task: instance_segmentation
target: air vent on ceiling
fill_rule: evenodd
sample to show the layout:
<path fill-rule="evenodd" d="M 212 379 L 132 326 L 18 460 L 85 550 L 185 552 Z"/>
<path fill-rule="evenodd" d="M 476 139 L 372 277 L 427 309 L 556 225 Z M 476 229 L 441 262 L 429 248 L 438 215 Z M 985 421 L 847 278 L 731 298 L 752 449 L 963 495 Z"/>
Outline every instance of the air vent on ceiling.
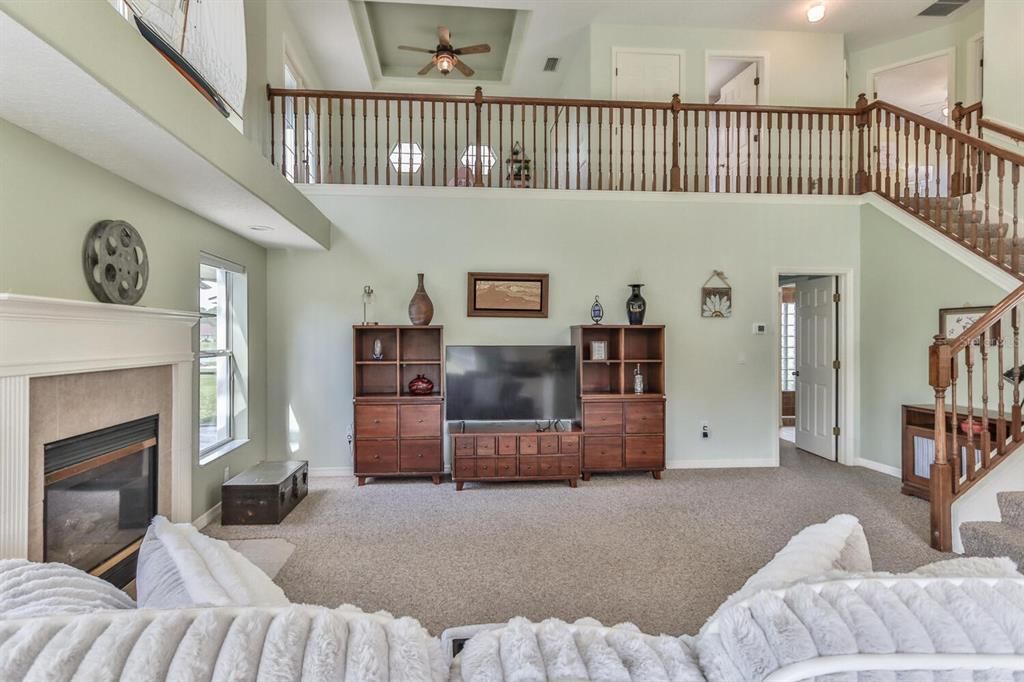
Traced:
<path fill-rule="evenodd" d="M 966 4 L 970 0 L 940 0 L 927 7 L 917 16 L 927 16 L 938 17 L 947 16 L 957 9 Z"/>
<path fill-rule="evenodd" d="M 556 71 L 559 62 L 559 58 L 550 57 L 546 59 L 546 61 L 543 70 L 547 72 L 552 72 Z"/>

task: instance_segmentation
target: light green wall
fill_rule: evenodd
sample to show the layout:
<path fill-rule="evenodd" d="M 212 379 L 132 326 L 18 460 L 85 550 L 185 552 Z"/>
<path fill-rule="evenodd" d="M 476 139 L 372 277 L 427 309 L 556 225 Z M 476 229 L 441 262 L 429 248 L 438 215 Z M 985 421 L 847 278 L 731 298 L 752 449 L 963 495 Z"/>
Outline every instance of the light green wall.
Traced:
<path fill-rule="evenodd" d="M 894 467 L 901 466 L 901 404 L 927 404 L 935 398 L 928 384 L 928 349 L 938 329 L 939 308 L 995 304 L 1006 296 L 1007 292 L 918 237 L 872 206 L 861 208 L 860 251 L 861 255 L 860 318 L 860 457 Z"/>
<path fill-rule="evenodd" d="M 984 113 L 987 117 L 1024 131 L 1024 50 L 1024 3 L 1019 0 L 985 0 L 985 84 Z M 1018 150 L 1024 145 L 1017 145 Z"/>
<path fill-rule="evenodd" d="M 956 74 L 954 95 L 950 97 L 950 102 L 963 101 L 966 105 L 978 100 L 969 90 L 968 64 L 969 54 L 968 43 L 984 29 L 985 10 L 980 4 L 965 13 L 954 22 L 895 40 L 860 49 L 849 49 L 847 54 L 848 80 L 847 100 L 851 105 L 855 103 L 859 93 L 865 92 L 872 99 L 872 87 L 868 81 L 868 73 L 872 70 L 910 61 L 955 47 Z M 986 50 L 990 46 L 986 40 Z"/>
<path fill-rule="evenodd" d="M 326 190 L 311 199 L 336 223 L 330 253 L 270 252 L 269 335 L 270 410 L 267 423 L 272 452 L 287 452 L 290 411 L 298 428 L 296 454 L 316 467 L 352 466 L 344 436 L 352 418 L 351 325 L 361 320 L 361 289 L 367 283 L 377 291 L 376 319 L 383 323 L 404 323 L 418 272 L 426 273 L 426 288 L 435 304 L 435 323 L 444 324 L 447 344 L 568 344 L 571 325 L 587 323 L 594 294 L 600 295 L 609 323 L 624 323 L 628 282 L 645 282 L 649 322 L 667 324 L 667 421 L 670 465 L 759 461 L 768 465 L 777 421 L 772 398 L 778 381 L 772 368 L 777 347 L 777 289 L 774 268 L 820 266 L 841 269 L 858 268 L 858 206 L 766 198 L 744 203 L 731 198 L 582 192 L 562 196 L 541 190 L 528 197 L 507 191 L 429 190 L 405 190 L 402 195 L 352 196 Z M 466 273 L 471 271 L 550 272 L 550 313 L 547 319 L 467 318 L 466 313 Z M 734 316 L 723 321 L 700 318 L 699 290 L 714 268 L 724 270 L 734 289 Z M 699 438 L 701 420 L 710 420 L 714 436 L 706 442 Z M 751 332 L 754 322 L 767 322 L 772 333 L 759 337 Z"/>
<path fill-rule="evenodd" d="M 198 516 L 219 501 L 219 489 L 225 465 L 236 472 L 266 457 L 265 415 L 266 411 L 266 250 L 33 135 L 0 119 L 0 147 L 5 155 L 0 170 L 0 292 L 95 301 L 83 277 L 81 248 L 86 233 L 98 220 L 116 218 L 127 220 L 138 229 L 146 243 L 150 259 L 150 282 L 140 305 L 194 311 L 198 310 L 198 260 L 201 249 L 246 266 L 249 288 L 250 380 L 249 384 L 250 442 L 207 467 L 193 467 L 193 513 Z"/>
<path fill-rule="evenodd" d="M 742 30 L 663 26 L 593 25 L 590 30 L 591 97 L 610 98 L 612 93 L 612 48 L 656 48 L 685 50 L 685 91 L 680 95 L 685 102 L 705 102 L 706 51 L 725 50 L 767 54 L 767 78 L 770 105 L 813 106 L 843 106 L 845 101 L 844 80 L 844 40 L 842 34 Z"/>

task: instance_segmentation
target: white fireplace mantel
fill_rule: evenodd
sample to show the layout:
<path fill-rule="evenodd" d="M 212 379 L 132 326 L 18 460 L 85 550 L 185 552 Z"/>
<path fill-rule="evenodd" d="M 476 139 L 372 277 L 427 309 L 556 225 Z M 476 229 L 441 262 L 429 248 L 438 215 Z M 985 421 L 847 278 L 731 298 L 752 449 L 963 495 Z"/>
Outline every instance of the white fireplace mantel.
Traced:
<path fill-rule="evenodd" d="M 29 466 L 29 382 L 35 377 L 168 365 L 173 366 L 172 405 L 171 518 L 176 521 L 191 521 L 191 477 L 194 458 L 192 425 L 194 393 L 193 382 L 194 371 L 193 329 L 199 318 L 199 313 L 0 293 L 0 559 L 26 557 L 28 552 Z"/>

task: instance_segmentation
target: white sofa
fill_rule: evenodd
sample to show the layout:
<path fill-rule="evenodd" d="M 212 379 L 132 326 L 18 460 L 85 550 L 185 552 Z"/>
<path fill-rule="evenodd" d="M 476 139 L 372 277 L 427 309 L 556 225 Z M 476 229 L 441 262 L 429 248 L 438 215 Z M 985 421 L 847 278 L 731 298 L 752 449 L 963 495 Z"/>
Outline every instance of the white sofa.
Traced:
<path fill-rule="evenodd" d="M 348 605 L 338 609 L 281 603 L 277 588 L 261 583 L 267 577 L 242 569 L 245 585 L 217 573 L 240 559 L 230 548 L 189 528 L 158 521 L 148 536 L 139 572 L 140 603 L 137 608 L 110 586 L 61 565 L 0 562 L 0 680 L 355 680 L 455 682 L 568 680 L 734 682 L 745 680 L 1024 680 L 1024 579 L 1009 560 L 951 560 L 904 575 L 872 574 L 866 541 L 857 519 L 842 515 L 800 532 L 693 636 L 647 635 L 628 623 L 608 628 L 588 618 L 571 624 L 553 619 L 534 624 L 518 617 L 504 624 L 455 627 L 434 638 L 413 619 L 366 613 Z M 468 638 L 460 654 L 450 657 L 451 643 Z M 170 608 L 155 608 L 154 600 L 171 600 Z"/>

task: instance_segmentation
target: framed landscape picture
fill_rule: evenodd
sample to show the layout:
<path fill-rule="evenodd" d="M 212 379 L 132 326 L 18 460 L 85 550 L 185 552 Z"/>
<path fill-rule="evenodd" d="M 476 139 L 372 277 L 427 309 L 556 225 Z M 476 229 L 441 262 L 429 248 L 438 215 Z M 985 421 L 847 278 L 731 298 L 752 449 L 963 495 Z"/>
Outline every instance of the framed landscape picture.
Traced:
<path fill-rule="evenodd" d="M 527 317 L 546 318 L 548 314 L 549 274 L 509 273 L 486 273 L 472 272 L 468 274 L 467 295 L 467 315 L 471 317 Z"/>
<path fill-rule="evenodd" d="M 950 340 L 955 339 L 979 319 L 991 310 L 992 306 L 974 306 L 970 307 L 944 308 L 939 310 L 939 333 Z"/>

